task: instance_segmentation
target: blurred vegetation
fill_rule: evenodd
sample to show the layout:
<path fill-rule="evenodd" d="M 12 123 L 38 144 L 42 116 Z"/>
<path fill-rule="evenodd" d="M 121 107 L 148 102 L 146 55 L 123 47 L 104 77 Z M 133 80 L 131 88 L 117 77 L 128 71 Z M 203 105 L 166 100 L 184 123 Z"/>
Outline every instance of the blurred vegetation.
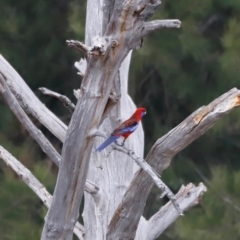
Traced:
<path fill-rule="evenodd" d="M 133 52 L 129 82 L 129 91 L 137 105 L 146 107 L 148 113 L 143 120 L 146 144 L 145 153 L 147 153 L 154 142 L 160 137 L 178 124 L 199 107 L 207 104 L 215 98 L 234 87 L 239 87 L 240 67 L 240 2 L 236 0 L 192 0 L 170 1 L 164 0 L 160 9 L 154 16 L 154 19 L 177 18 L 182 21 L 181 29 L 165 30 L 155 32 L 145 39 L 142 49 Z M 64 94 L 74 100 L 72 90 L 78 87 L 81 79 L 77 74 L 73 64 L 80 56 L 65 46 L 65 39 L 84 39 L 85 14 L 86 2 L 57 0 L 47 1 L 34 1 L 0 0 L 0 52 L 22 76 L 28 84 L 48 107 L 67 123 L 71 117 L 57 100 L 39 94 L 37 88 L 43 86 Z M 175 157 L 169 169 L 164 172 L 163 178 L 175 192 L 182 185 L 191 182 L 197 184 L 202 181 L 208 186 L 208 191 L 204 196 L 201 204 L 176 221 L 159 239 L 173 240 L 208 239 L 212 240 L 227 239 L 240 239 L 240 164 L 239 158 L 240 154 L 240 113 L 237 109 L 217 123 L 206 135 L 196 141 Z M 14 240 L 39 239 L 46 209 L 32 191 L 0 160 L 0 220 L 1 240 Z M 0 98 L 0 143 L 32 171 L 48 189 L 52 193 L 55 183 L 57 170 L 54 166 L 39 149 L 9 110 L 2 98 Z M 159 201 L 157 192 L 154 188 L 146 206 L 145 216 L 149 217 L 156 212 L 165 200 Z M 59 150 L 62 145 L 48 132 L 43 127 L 42 129 L 53 142 Z"/>

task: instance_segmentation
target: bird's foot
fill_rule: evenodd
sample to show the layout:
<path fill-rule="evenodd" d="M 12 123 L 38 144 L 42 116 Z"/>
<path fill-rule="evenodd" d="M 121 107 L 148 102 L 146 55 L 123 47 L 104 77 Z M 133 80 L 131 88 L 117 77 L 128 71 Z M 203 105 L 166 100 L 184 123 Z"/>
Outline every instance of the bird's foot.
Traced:
<path fill-rule="evenodd" d="M 124 146 L 125 140 L 126 139 L 124 139 L 121 145 L 122 146 Z"/>
<path fill-rule="evenodd" d="M 117 143 L 119 142 L 115 141 L 115 144 L 119 146 L 124 146 L 125 140 L 121 143 Z"/>

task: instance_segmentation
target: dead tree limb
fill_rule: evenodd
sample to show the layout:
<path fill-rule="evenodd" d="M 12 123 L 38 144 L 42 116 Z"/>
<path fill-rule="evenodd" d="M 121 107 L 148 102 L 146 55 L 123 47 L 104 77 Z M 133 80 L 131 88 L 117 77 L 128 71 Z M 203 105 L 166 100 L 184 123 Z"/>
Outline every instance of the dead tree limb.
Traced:
<path fill-rule="evenodd" d="M 10 166 L 13 170 L 33 191 L 42 201 L 47 208 L 49 208 L 52 200 L 52 196 L 51 195 L 47 190 L 34 176 L 24 165 L 14 157 L 5 149 L 1 146 L 0 147 L 0 158 L 5 162 L 7 166 Z M 83 240 L 84 232 L 84 227 L 78 222 L 77 222 L 74 228 L 74 232 L 79 239 Z"/>
<path fill-rule="evenodd" d="M 178 19 L 174 19 L 172 20 L 156 20 L 148 22 L 147 21 L 144 25 L 144 30 L 142 34 L 143 37 L 151 32 L 155 31 L 159 29 L 166 28 L 180 28 L 181 23 Z"/>
<path fill-rule="evenodd" d="M 183 215 L 183 211 L 182 210 L 179 206 L 174 195 L 168 187 L 160 178 L 159 174 L 155 172 L 149 164 L 143 159 L 136 155 L 133 151 L 128 149 L 124 146 L 119 146 L 117 143 L 113 148 L 116 150 L 123 152 L 128 155 L 139 165 L 141 169 L 147 173 L 158 188 L 162 191 L 161 198 L 165 196 L 166 195 L 172 203 L 179 215 Z"/>
<path fill-rule="evenodd" d="M 40 87 L 39 89 L 44 95 L 48 95 L 56 98 L 59 99 L 68 110 L 71 114 L 73 112 L 75 108 L 75 104 L 73 104 L 70 100 L 70 99 L 63 95 L 48 89 L 44 87 Z"/>
<path fill-rule="evenodd" d="M 86 56 L 87 56 L 90 50 L 90 48 L 81 42 L 80 41 L 72 40 L 68 40 L 66 41 L 67 45 L 67 46 L 71 47 L 81 52 Z"/>
<path fill-rule="evenodd" d="M 157 141 L 152 148 L 146 158 L 146 160 L 154 169 L 157 172 L 161 175 L 164 170 L 169 166 L 173 157 L 179 152 L 195 140 L 204 134 L 207 130 L 213 126 L 216 121 L 223 117 L 235 107 L 239 106 L 240 102 L 240 92 L 238 89 L 234 88 L 213 101 L 209 105 L 201 107 L 193 113 L 186 119 L 168 133 L 159 139 Z M 109 240 L 125 238 L 126 239 L 134 239 L 138 224 L 146 203 L 146 201 L 153 185 L 151 178 L 144 171 L 140 170 L 138 174 L 135 174 L 134 178 L 126 192 L 111 221 L 109 226 L 107 239 Z"/>
<path fill-rule="evenodd" d="M 46 153 L 51 160 L 58 166 L 59 166 L 61 160 L 60 155 L 55 149 L 49 141 L 39 129 L 35 126 L 21 107 L 15 97 L 10 90 L 6 82 L 7 78 L 1 73 L 0 74 L 0 91 L 8 104 L 10 108 L 31 136 L 39 145 L 41 147 L 42 151 Z M 95 191 L 96 191 L 98 187 L 94 184 L 90 182 L 86 181 L 86 183 L 84 188 L 88 193 L 92 192 L 94 187 Z"/>
<path fill-rule="evenodd" d="M 46 127 L 46 128 L 62 142 L 64 141 L 67 128 L 67 126 L 48 109 L 36 96 L 24 81 L 21 77 L 9 63 L 4 59 L 2 55 L 0 55 L 0 72 L 6 78 L 6 82 L 11 91 L 14 95 L 24 110 L 29 114 L 30 114 Z"/>
<path fill-rule="evenodd" d="M 138 229 L 135 240 L 142 239 L 140 238 L 147 240 L 153 240 L 160 236 L 162 232 L 174 222 L 179 216 L 171 202 L 168 202 L 167 204 L 160 208 L 160 210 L 151 217 L 147 222 L 147 228 L 144 233 L 142 237 L 138 235 L 140 230 Z M 201 183 L 197 187 L 193 184 L 191 183 L 186 186 L 182 186 L 176 195 L 177 202 L 181 206 L 179 207 L 185 211 L 186 211 L 193 207 L 199 203 L 203 194 L 207 190 L 205 186 Z"/>
<path fill-rule="evenodd" d="M 57 152 L 53 147 L 52 145 L 40 130 L 36 128 L 36 127 L 29 118 L 20 105 L 10 90 L 7 84 L 7 79 L 4 74 L 0 72 L 0 91 L 4 97 L 8 104 L 10 108 L 17 117 L 22 124 L 26 129 L 34 140 L 38 143 L 42 150 L 42 151 L 46 153 L 53 162 L 57 165 L 59 165 L 60 156 Z"/>

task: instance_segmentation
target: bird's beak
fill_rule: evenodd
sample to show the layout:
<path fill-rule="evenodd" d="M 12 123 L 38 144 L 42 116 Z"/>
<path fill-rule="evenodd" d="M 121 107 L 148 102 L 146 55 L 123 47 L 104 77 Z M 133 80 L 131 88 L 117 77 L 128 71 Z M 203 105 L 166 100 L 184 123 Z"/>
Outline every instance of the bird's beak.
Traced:
<path fill-rule="evenodd" d="M 146 111 L 144 112 L 142 112 L 142 118 L 145 114 L 146 116 Z"/>

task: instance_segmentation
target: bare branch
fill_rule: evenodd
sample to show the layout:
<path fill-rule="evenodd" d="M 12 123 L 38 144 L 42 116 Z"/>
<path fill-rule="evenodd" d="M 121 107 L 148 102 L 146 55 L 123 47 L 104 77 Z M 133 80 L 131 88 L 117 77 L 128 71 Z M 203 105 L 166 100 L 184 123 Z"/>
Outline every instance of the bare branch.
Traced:
<path fill-rule="evenodd" d="M 87 58 L 87 68 L 81 86 L 81 93 L 66 134 L 66 139 L 63 145 L 61 164 L 59 169 L 58 178 L 53 198 L 53 202 L 49 210 L 42 234 L 42 240 L 51 238 L 54 239 L 71 239 L 73 226 L 78 216 L 79 209 L 83 194 L 84 186 L 89 168 L 90 157 L 92 152 L 93 139 L 88 136 L 94 129 L 98 129 L 101 123 L 101 120 L 111 92 L 113 88 L 113 84 L 119 69 L 123 61 L 132 49 L 136 48 L 141 40 L 140 35 L 142 28 L 142 23 L 154 13 L 160 4 L 160 1 L 137 1 L 128 0 L 124 1 L 115 1 L 113 12 L 109 23 L 103 34 L 102 27 L 94 33 L 97 37 L 91 39 L 91 48 Z M 141 3 L 146 6 L 144 10 L 134 14 Z"/>
<path fill-rule="evenodd" d="M 10 108 L 19 120 L 29 133 L 34 140 L 38 143 L 42 150 L 44 152 L 48 155 L 51 160 L 53 160 L 56 165 L 59 165 L 60 156 L 57 152 L 53 147 L 52 145 L 40 130 L 36 128 L 36 127 L 32 122 L 27 115 L 23 110 L 18 102 L 10 90 L 6 82 L 7 80 L 5 76 L 1 72 L 0 74 L 0 91 L 4 97 L 8 104 Z"/>
<path fill-rule="evenodd" d="M 47 208 L 49 208 L 51 204 L 52 198 L 52 197 L 44 186 L 36 179 L 32 173 L 5 149 L 1 146 L 0 147 L 0 157 L 7 165 L 11 167 L 14 171 L 33 191 L 42 201 Z M 74 229 L 74 232 L 79 239 L 83 240 L 84 232 L 84 227 L 78 222 L 77 222 Z"/>
<path fill-rule="evenodd" d="M 67 46 L 70 47 L 71 47 L 79 51 L 80 52 L 82 52 L 86 57 L 88 53 L 89 53 L 90 49 L 90 48 L 81 42 L 76 40 L 66 40 Z"/>
<path fill-rule="evenodd" d="M 45 152 L 52 161 L 58 166 L 59 166 L 60 162 L 60 156 L 59 154 L 52 145 L 49 141 L 44 135 L 32 122 L 27 115 L 23 110 L 8 87 L 6 83 L 6 79 L 4 75 L 0 72 L 0 91 L 4 97 L 8 104 L 10 108 L 19 120 L 29 133 L 34 140 L 38 143 L 41 148 L 43 152 Z M 91 192 L 91 190 L 88 190 L 88 186 L 93 185 L 93 183 L 89 183 L 84 187 L 89 191 L 87 192 Z"/>
<path fill-rule="evenodd" d="M 85 191 L 91 194 L 97 194 L 99 190 L 99 187 L 98 187 L 93 183 L 89 181 L 86 181 L 85 187 Z"/>
<path fill-rule="evenodd" d="M 67 126 L 58 118 L 43 104 L 39 100 L 32 91 L 27 85 L 21 77 L 3 57 L 4 56 L 0 55 L 0 73 L 5 76 L 7 85 L 25 111 L 30 114 L 46 127 L 46 128 L 62 142 L 65 140 L 65 136 L 67 128 Z"/>
<path fill-rule="evenodd" d="M 59 99 L 59 100 L 63 102 L 63 105 L 67 108 L 70 113 L 72 113 L 73 112 L 75 108 L 75 104 L 73 104 L 70 100 L 70 99 L 65 96 L 58 93 L 50 90 L 46 88 L 42 87 L 39 88 L 39 89 L 43 94 L 55 97 Z"/>
<path fill-rule="evenodd" d="M 124 146 L 120 145 L 116 142 L 114 146 L 112 146 L 114 150 L 117 150 L 126 154 L 132 158 L 140 167 L 142 169 L 149 174 L 153 181 L 156 185 L 162 192 L 161 198 L 163 198 L 166 194 L 171 201 L 176 210 L 178 211 L 179 215 L 183 215 L 183 213 L 178 204 L 176 201 L 176 197 L 174 195 L 165 183 L 160 179 L 160 175 L 154 171 L 148 163 L 143 159 L 138 156 L 131 150 Z M 91 137 L 95 136 L 99 136 L 105 138 L 106 138 L 106 134 L 103 133 L 99 131 L 96 131 L 91 134 Z M 109 155 L 111 152 L 106 155 L 110 156 Z"/>
<path fill-rule="evenodd" d="M 101 37 L 97 36 L 95 37 L 94 37 L 92 41 L 93 43 L 93 44 L 90 49 L 90 54 L 94 56 L 101 56 L 105 55 L 107 48 L 109 47 L 108 40 L 106 37 Z"/>
<path fill-rule="evenodd" d="M 117 150 L 123 152 L 132 158 L 141 168 L 142 169 L 152 178 L 152 180 L 158 188 L 162 191 L 161 198 L 165 196 L 166 195 L 171 201 L 173 205 L 177 211 L 179 215 L 183 215 L 183 212 L 176 201 L 176 197 L 174 195 L 168 187 L 160 178 L 159 174 L 155 172 L 149 164 L 143 159 L 138 156 L 132 151 L 128 149 L 124 146 L 120 146 L 116 144 L 113 148 Z"/>
<path fill-rule="evenodd" d="M 38 196 L 47 207 L 48 209 L 50 206 L 52 198 L 51 194 L 49 194 L 45 187 L 41 184 L 25 166 L 14 157 L 5 149 L 1 146 L 0 147 L 0 158 L 8 165 L 6 166 L 10 166 L 16 173 Z"/>
<path fill-rule="evenodd" d="M 176 220 L 179 216 L 175 210 L 174 207 L 171 202 L 168 202 L 165 206 L 161 207 L 159 211 L 150 218 L 148 222 L 148 232 L 146 233 L 147 237 L 148 240 L 153 240 L 157 238 L 160 234 Z M 200 202 L 202 196 L 207 190 L 207 188 L 201 182 L 197 188 L 194 184 L 191 183 L 186 186 L 182 186 L 179 191 L 176 195 L 177 201 L 180 206 L 180 208 L 186 211 Z"/>
<path fill-rule="evenodd" d="M 148 34 L 153 31 L 164 28 L 180 28 L 181 24 L 181 22 L 177 19 L 171 19 L 167 20 L 156 20 L 144 23 L 144 29 L 142 33 L 142 36 L 144 36 Z"/>
<path fill-rule="evenodd" d="M 173 157 L 179 152 L 195 140 L 204 134 L 207 130 L 213 126 L 215 122 L 224 116 L 235 107 L 240 105 L 240 91 L 235 88 L 221 96 L 208 105 L 200 108 L 192 114 L 180 124 L 158 140 L 154 145 L 145 159 L 154 169 L 154 170 L 160 174 L 169 166 Z M 136 230 L 141 216 L 143 212 L 147 199 L 153 185 L 150 176 L 143 171 L 139 171 L 134 177 L 131 183 L 115 213 L 109 225 L 108 234 L 108 240 L 113 239 L 120 239 L 123 233 L 125 238 L 126 237 L 133 239 L 135 235 L 134 229 Z"/>

